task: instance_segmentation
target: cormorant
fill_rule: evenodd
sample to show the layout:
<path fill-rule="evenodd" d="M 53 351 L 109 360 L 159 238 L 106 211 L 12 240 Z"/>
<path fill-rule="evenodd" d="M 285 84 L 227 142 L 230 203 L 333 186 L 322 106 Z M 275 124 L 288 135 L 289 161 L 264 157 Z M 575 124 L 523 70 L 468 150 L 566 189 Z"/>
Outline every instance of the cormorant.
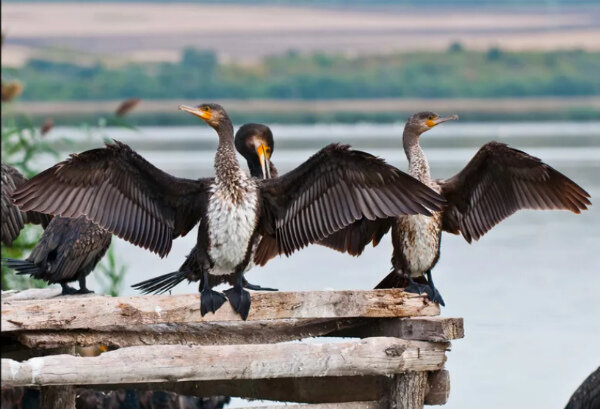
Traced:
<path fill-rule="evenodd" d="M 277 177 L 278 173 L 270 159 L 274 149 L 273 137 L 270 128 L 261 124 L 249 123 L 241 126 L 235 134 L 234 143 L 237 151 L 246 159 L 251 176 L 259 179 Z M 195 281 L 200 281 L 200 287 L 203 287 L 203 281 L 202 267 L 205 263 L 201 256 L 206 253 L 196 244 L 182 265 L 177 271 L 137 283 L 131 286 L 147 294 L 154 293 L 159 294 L 167 292 L 186 279 L 190 282 Z M 235 273 L 227 275 L 209 275 L 209 286 L 213 287 L 223 283 L 235 284 Z M 249 283 L 244 279 L 244 288 L 259 291 L 277 291 L 277 289 L 263 287 Z"/>
<path fill-rule="evenodd" d="M 392 259 L 392 272 L 379 283 L 376 288 L 404 287 L 408 281 L 407 291 L 427 293 L 431 300 L 444 305 L 443 299 L 433 284 L 430 273 L 440 257 L 440 241 L 442 231 L 463 235 L 469 243 L 478 239 L 499 222 L 520 209 L 564 209 L 579 213 L 590 205 L 589 194 L 574 182 L 539 159 L 505 144 L 493 141 L 483 145 L 463 170 L 449 179 L 432 179 L 427 159 L 419 143 L 420 135 L 445 121 L 459 119 L 456 115 L 442 117 L 432 112 L 421 112 L 410 117 L 404 128 L 403 145 L 409 164 L 409 174 L 436 191 L 447 201 L 447 206 L 440 212 L 435 212 L 432 218 L 419 215 L 405 215 L 385 220 L 362 220 L 325 238 L 321 243 L 336 249 L 358 255 L 370 241 L 376 246 L 382 236 L 392 229 L 393 254 Z M 412 278 L 427 276 L 426 284 L 417 284 Z"/>
<path fill-rule="evenodd" d="M 10 247 L 14 239 L 16 239 L 23 228 L 25 224 L 29 223 L 42 225 L 45 228 L 50 221 L 51 217 L 45 214 L 36 212 L 21 212 L 12 202 L 11 195 L 16 189 L 24 184 L 28 181 L 18 170 L 1 162 L 1 212 L 2 216 L 1 231 L 1 240 L 4 245 Z"/>
<path fill-rule="evenodd" d="M 571 397 L 565 408 L 566 409 L 596 409 L 600 408 L 600 366 L 595 371 L 590 374 L 576 390 Z"/>
<path fill-rule="evenodd" d="M 223 295 L 212 290 L 209 285 L 208 275 L 236 274 L 236 285 L 226 293 L 234 309 L 245 319 L 250 308 L 250 295 L 243 287 L 243 273 L 254 265 L 252 255 L 259 236 L 273 237 L 279 251 L 287 255 L 327 236 L 362 218 L 374 220 L 408 214 L 431 214 L 429 210 L 440 210 L 444 202 L 437 193 L 421 183 L 372 155 L 335 144 L 327 146 L 292 171 L 278 178 L 259 180 L 249 177 L 240 167 L 235 154 L 233 126 L 225 110 L 217 104 L 204 104 L 197 107 L 180 106 L 181 110 L 201 118 L 217 131 L 219 142 L 215 158 L 215 177 L 195 180 L 174 177 L 156 168 L 126 145 L 119 142 L 76 155 L 39 174 L 14 193 L 15 203 L 23 210 L 33 210 L 70 217 L 86 216 L 104 228 L 135 244 L 164 256 L 169 252 L 173 239 L 189 232 L 199 220 L 198 248 L 203 250 L 203 287 L 201 291 L 201 314 L 217 310 L 225 300 Z"/>
<path fill-rule="evenodd" d="M 17 274 L 28 274 L 37 279 L 41 279 L 51 283 L 59 283 L 62 288 L 62 294 L 83 294 L 92 292 L 86 288 L 86 277 L 90 274 L 109 248 L 112 237 L 111 233 L 88 220 L 83 216 L 75 218 L 54 217 L 44 231 L 39 241 L 35 246 L 30 255 L 25 260 L 9 259 L 3 259 L 4 265 L 17 271 Z M 79 281 L 79 290 L 74 289 L 66 283 Z"/>

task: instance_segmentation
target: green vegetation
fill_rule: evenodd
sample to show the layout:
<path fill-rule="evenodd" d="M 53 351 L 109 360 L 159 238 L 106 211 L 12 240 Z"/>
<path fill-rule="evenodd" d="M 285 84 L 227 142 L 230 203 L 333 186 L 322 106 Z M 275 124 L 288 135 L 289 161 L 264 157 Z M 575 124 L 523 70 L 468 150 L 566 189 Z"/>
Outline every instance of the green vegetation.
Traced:
<path fill-rule="evenodd" d="M 424 98 L 569 96 L 600 95 L 600 53 L 577 50 L 546 52 L 506 52 L 496 47 L 484 52 L 464 50 L 460 44 L 453 44 L 445 53 L 408 53 L 383 56 L 353 57 L 323 54 L 301 55 L 292 51 L 283 56 L 269 57 L 252 66 L 229 63 L 219 63 L 212 52 L 186 48 L 179 63 L 137 64 L 133 63 L 115 68 L 99 64 L 83 66 L 72 63 L 33 59 L 18 71 L 19 77 L 26 85 L 21 99 L 31 101 L 100 100 L 136 97 L 151 99 L 271 98 L 294 99 L 371 98 L 411 97 Z M 3 78 L 16 75 L 12 69 L 2 69 Z"/>

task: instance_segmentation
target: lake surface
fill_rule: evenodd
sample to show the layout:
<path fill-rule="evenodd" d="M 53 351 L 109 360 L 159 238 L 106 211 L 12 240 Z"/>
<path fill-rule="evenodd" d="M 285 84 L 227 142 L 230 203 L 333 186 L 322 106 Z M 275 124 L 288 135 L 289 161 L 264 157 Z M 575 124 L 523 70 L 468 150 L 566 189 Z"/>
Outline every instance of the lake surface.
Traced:
<path fill-rule="evenodd" d="M 486 407 L 490 409 L 521 408 L 562 408 L 578 385 L 600 364 L 600 207 L 596 206 L 578 216 L 566 211 L 522 211 L 499 224 L 479 241 L 470 245 L 461 237 L 443 234 L 441 259 L 432 274 L 448 306 L 441 311 L 444 316 L 464 317 L 466 338 L 454 341 L 447 362 L 453 384 L 447 409 Z M 482 144 L 495 138 L 537 156 L 575 180 L 591 194 L 593 203 L 600 194 L 600 122 L 557 123 L 532 123 L 455 123 L 442 126 L 423 135 L 422 143 L 430 160 L 433 177 L 449 177 L 462 168 Z M 358 259 L 317 246 L 312 246 L 291 256 L 272 260 L 265 268 L 256 268 L 247 274 L 250 282 L 283 290 L 370 289 L 390 270 L 391 243 L 387 236 L 378 247 L 369 249 Z M 273 160 L 281 172 L 293 168 L 328 142 L 343 142 L 379 155 L 404 171 L 407 165 L 401 146 L 402 123 L 392 125 L 348 125 L 272 126 L 276 142 Z M 180 176 L 195 177 L 210 176 L 217 139 L 212 129 L 203 126 L 179 128 L 142 128 L 137 131 L 108 129 L 101 134 L 129 143 L 158 167 Z M 122 295 L 137 294 L 129 285 L 148 278 L 176 270 L 195 243 L 197 233 L 193 231 L 175 242 L 166 260 L 116 239 L 117 256 L 129 266 Z M 81 130 L 60 128 L 53 131 L 53 138 L 68 136 L 84 146 L 98 146 L 100 138 L 83 137 Z M 183 285 L 174 288 L 173 293 L 191 293 L 197 291 L 197 285 Z M 262 403 L 235 399 L 234 406 Z M 99 288 L 93 281 L 90 288 Z"/>

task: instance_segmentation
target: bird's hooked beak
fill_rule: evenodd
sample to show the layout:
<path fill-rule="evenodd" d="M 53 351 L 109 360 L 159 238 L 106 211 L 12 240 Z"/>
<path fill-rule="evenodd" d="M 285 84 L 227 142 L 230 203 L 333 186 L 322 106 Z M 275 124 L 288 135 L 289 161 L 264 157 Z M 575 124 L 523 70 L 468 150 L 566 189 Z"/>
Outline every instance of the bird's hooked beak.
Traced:
<path fill-rule="evenodd" d="M 459 119 L 458 115 L 454 114 L 449 116 L 443 117 L 439 117 L 435 119 L 427 121 L 427 125 L 431 128 L 445 122 L 453 120 L 457 120 Z"/>
<path fill-rule="evenodd" d="M 178 108 L 179 110 L 187 112 L 199 117 L 205 120 L 210 120 L 211 118 L 211 114 L 209 111 L 198 109 L 200 108 L 195 107 L 191 107 L 184 105 L 180 105 Z"/>
<path fill-rule="evenodd" d="M 270 168 L 270 151 L 266 145 L 260 144 L 256 149 L 263 175 L 265 179 L 271 179 Z"/>

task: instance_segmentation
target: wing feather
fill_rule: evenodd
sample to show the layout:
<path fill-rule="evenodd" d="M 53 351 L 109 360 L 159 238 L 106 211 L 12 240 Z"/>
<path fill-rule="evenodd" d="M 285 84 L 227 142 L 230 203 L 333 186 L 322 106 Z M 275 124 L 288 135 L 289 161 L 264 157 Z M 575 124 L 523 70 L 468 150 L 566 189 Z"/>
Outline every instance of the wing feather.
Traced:
<path fill-rule="evenodd" d="M 461 233 L 467 241 L 477 240 L 498 223 L 520 209 L 563 209 L 578 213 L 591 204 L 589 194 L 574 182 L 536 157 L 498 142 L 490 142 L 481 148 L 463 170 L 451 178 L 439 182 L 442 189 L 442 194 L 449 203 L 443 217 L 443 230 L 454 233 Z"/>
<path fill-rule="evenodd" d="M 74 218 L 84 216 L 122 238 L 164 256 L 169 252 L 173 238 L 186 234 L 198 221 L 205 210 L 210 179 L 193 180 L 176 178 L 156 168 L 126 145 L 119 142 L 100 148 L 73 155 L 68 159 L 39 174 L 13 193 L 13 199 L 22 210 L 32 210 Z"/>

